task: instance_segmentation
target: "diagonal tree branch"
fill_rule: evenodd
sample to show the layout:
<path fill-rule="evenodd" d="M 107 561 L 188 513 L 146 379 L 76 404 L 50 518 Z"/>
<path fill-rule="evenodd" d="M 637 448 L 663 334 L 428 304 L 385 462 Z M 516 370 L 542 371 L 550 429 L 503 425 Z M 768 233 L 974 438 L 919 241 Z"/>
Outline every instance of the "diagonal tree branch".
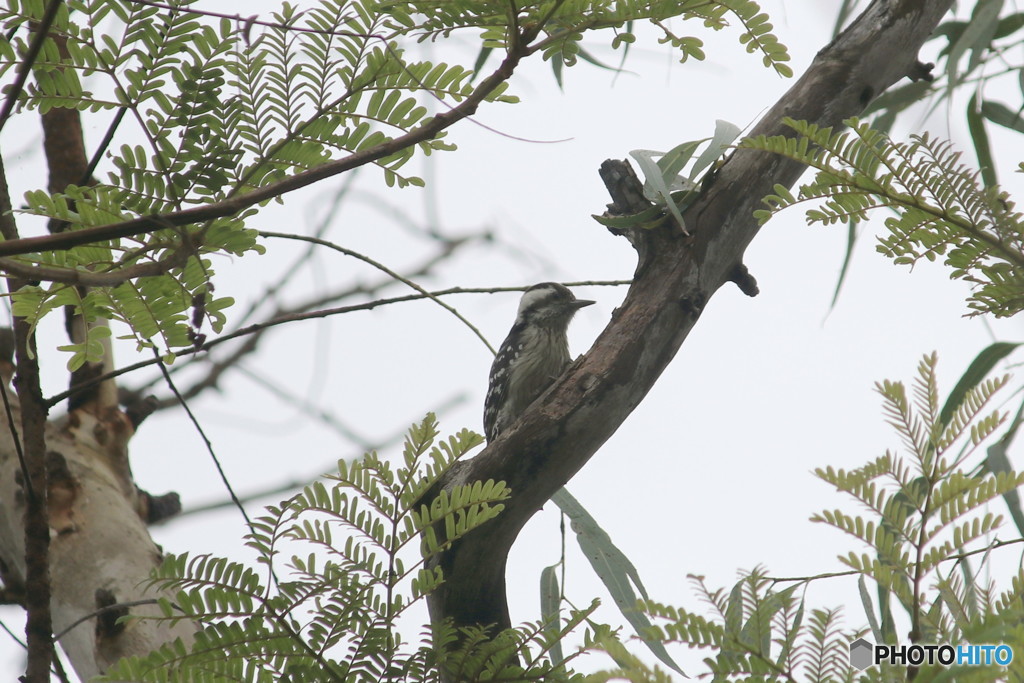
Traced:
<path fill-rule="evenodd" d="M 662 227 L 629 235 L 640 256 L 634 281 L 622 304 L 587 354 L 570 368 L 522 417 L 479 455 L 450 471 L 441 484 L 445 488 L 491 479 L 504 481 L 513 491 L 505 510 L 494 520 L 459 540 L 435 561 L 444 571 L 445 583 L 429 597 L 432 622 L 451 617 L 456 625 L 510 625 L 505 589 L 505 564 L 509 549 L 527 520 L 580 470 L 642 400 L 680 348 L 712 295 L 727 282 L 740 279 L 753 294 L 750 277 L 740 278 L 743 252 L 759 231 L 752 214 L 776 183 L 792 186 L 804 170 L 804 165 L 763 153 L 737 149 L 705 185 L 702 194 L 687 210 L 684 217 L 692 238 Z M 921 73 L 916 53 L 951 5 L 953 0 L 875 0 L 850 27 L 820 51 L 807 71 L 758 123 L 751 135 L 792 134 L 780 123 L 784 115 L 835 128 L 904 76 Z"/>
<path fill-rule="evenodd" d="M 178 212 L 143 217 L 119 223 L 36 237 L 7 240 L 0 244 L 0 256 L 11 256 L 38 252 L 66 250 L 84 244 L 145 234 L 170 227 L 187 225 L 235 215 L 247 208 L 372 162 L 431 139 L 459 121 L 473 115 L 478 107 L 486 98 L 510 78 L 526 52 L 522 50 L 510 52 L 494 72 L 480 82 L 474 91 L 457 105 L 436 115 L 409 132 L 380 144 L 353 153 L 341 159 L 322 164 L 246 193 Z"/>

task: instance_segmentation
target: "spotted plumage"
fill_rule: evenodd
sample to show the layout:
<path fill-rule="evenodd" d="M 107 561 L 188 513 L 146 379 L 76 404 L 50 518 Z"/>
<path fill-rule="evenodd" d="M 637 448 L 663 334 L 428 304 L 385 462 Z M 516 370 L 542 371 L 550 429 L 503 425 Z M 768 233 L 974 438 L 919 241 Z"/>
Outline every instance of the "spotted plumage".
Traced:
<path fill-rule="evenodd" d="M 513 327 L 499 349 L 491 368 L 484 412 L 484 429 L 488 440 L 493 440 L 510 426 L 529 405 L 540 396 L 565 369 L 570 362 L 567 335 L 567 328 L 576 311 L 595 302 L 576 299 L 569 289 L 557 283 L 541 283 L 530 288 L 523 294 Z"/>

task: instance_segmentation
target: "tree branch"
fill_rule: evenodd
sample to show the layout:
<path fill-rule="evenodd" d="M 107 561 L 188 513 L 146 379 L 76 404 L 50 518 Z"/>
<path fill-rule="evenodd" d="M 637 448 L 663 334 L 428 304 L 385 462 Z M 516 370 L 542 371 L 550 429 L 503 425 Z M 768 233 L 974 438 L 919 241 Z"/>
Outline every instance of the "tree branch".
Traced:
<path fill-rule="evenodd" d="M 739 279 L 752 292 L 752 283 L 737 270 L 746 248 L 760 229 L 752 215 L 777 182 L 791 187 L 803 172 L 805 166 L 779 157 L 748 150 L 735 151 L 683 216 L 692 238 L 660 228 L 630 235 L 640 255 L 636 277 L 622 304 L 588 353 L 576 363 L 506 431 L 479 455 L 449 471 L 441 485 L 446 489 L 489 479 L 505 481 L 513 493 L 501 516 L 459 540 L 436 560 L 444 572 L 445 583 L 428 597 L 433 622 L 450 616 L 458 625 L 511 626 L 505 593 L 505 564 L 509 549 L 527 520 L 589 460 L 642 400 L 679 349 L 711 296 L 726 282 Z M 758 123 L 751 135 L 793 134 L 780 123 L 785 115 L 824 126 L 840 127 L 843 120 L 862 111 L 873 98 L 915 69 L 917 51 L 952 4 L 952 0 L 875 0 L 850 27 L 820 51 L 807 71 Z"/>
<path fill-rule="evenodd" d="M 271 327 L 264 327 L 247 336 L 246 341 L 220 360 L 205 358 L 209 363 L 204 375 L 181 392 L 185 399 L 191 399 L 209 389 L 217 387 L 223 374 L 239 364 L 242 359 L 256 351 L 263 336 Z M 286 308 L 279 307 L 266 317 L 270 320 L 323 308 L 340 300 L 361 295 L 373 295 L 385 287 L 395 284 L 395 280 L 387 278 L 368 285 L 358 285 L 327 293 Z M 472 237 L 446 240 L 441 250 L 426 259 L 403 276 L 407 278 L 415 278 L 429 274 L 435 266 L 449 257 L 460 247 L 469 243 Z M 261 302 L 273 299 L 282 286 L 298 271 L 289 268 L 281 277 L 257 297 Z M 129 394 L 137 396 L 158 382 L 159 377 L 131 390 Z M 178 404 L 177 399 L 161 399 L 153 408 L 159 410 Z M 239 324 L 243 324 L 260 306 L 254 302 L 247 312 L 240 317 Z M 171 375 L 200 361 L 196 358 L 193 362 L 178 364 L 169 369 Z M 311 252 L 306 251 L 296 263 L 307 264 Z M 314 250 L 318 245 L 310 244 Z"/>
<path fill-rule="evenodd" d="M 844 571 L 829 572 L 812 575 L 789 577 L 783 577 L 765 576 L 764 578 L 773 584 L 791 582 L 809 582 L 824 579 L 854 576 L 864 574 L 864 572 L 857 570 L 842 570 Z M 941 560 L 941 565 L 952 561 L 957 562 L 979 554 L 985 554 L 1002 547 L 1024 543 L 1024 538 L 1016 538 L 1007 540 L 996 539 L 987 545 L 983 547 L 948 556 Z"/>
<path fill-rule="evenodd" d="M 402 283 L 413 289 L 451 313 L 471 331 L 487 348 L 493 355 L 497 352 L 479 330 L 453 307 L 445 303 L 418 284 L 394 271 L 383 264 L 365 255 L 321 238 L 297 234 L 266 231 L 260 231 L 259 236 L 266 237 L 303 241 L 329 248 L 345 255 L 353 257 L 366 263 L 386 274 L 389 278 Z"/>
<path fill-rule="evenodd" d="M 256 323 L 206 342 L 196 347 L 176 351 L 174 355 L 178 358 L 194 355 L 208 350 L 228 341 L 256 333 L 268 328 L 287 323 L 320 318 L 357 311 L 369 310 L 389 304 L 427 299 L 427 295 L 416 293 L 401 296 L 379 299 L 363 303 L 327 309 L 285 315 L 260 323 Z M 122 367 L 98 377 L 93 378 L 64 392 L 59 393 L 46 399 L 46 406 L 52 406 L 77 392 L 85 390 L 99 382 L 156 364 L 156 360 L 149 359 Z M 456 294 L 477 293 L 491 293 L 513 291 L 525 291 L 526 286 L 512 287 L 484 288 L 469 288 L 457 287 L 431 292 L 434 297 Z M 628 284 L 630 281 L 582 281 L 565 284 L 569 286 L 617 286 Z"/>
<path fill-rule="evenodd" d="M 14 317 L 14 361 L 17 375 L 15 381 L 20 407 L 21 427 L 20 435 L 12 430 L 11 438 L 20 440 L 19 454 L 22 458 L 21 509 L 24 521 L 24 577 L 28 663 L 23 682 L 28 683 L 44 683 L 48 681 L 53 652 L 50 571 L 50 530 L 47 506 L 48 479 L 45 461 L 46 448 L 45 437 L 47 409 L 41 393 L 39 369 L 33 326 L 23 317 Z M 4 164 L 0 158 L 0 234 L 5 239 L 15 239 L 19 236 L 13 216 Z M 8 291 L 15 292 L 27 283 L 15 277 L 7 279 Z"/>
<path fill-rule="evenodd" d="M 509 52 L 497 69 L 480 83 L 472 93 L 457 105 L 436 115 L 408 133 L 334 161 L 328 162 L 293 175 L 282 180 L 227 199 L 172 213 L 141 217 L 125 222 L 30 238 L 14 239 L 0 243 L 0 257 L 40 252 L 65 250 L 84 244 L 140 235 L 175 226 L 183 226 L 235 215 L 247 208 L 372 162 L 431 139 L 455 123 L 472 115 L 487 96 L 509 79 L 523 56 L 522 52 Z"/>
<path fill-rule="evenodd" d="M 44 281 L 64 283 L 88 287 L 114 287 L 132 279 L 163 274 L 173 269 L 184 265 L 193 249 L 183 247 L 178 249 L 165 259 L 118 268 L 108 271 L 96 272 L 85 270 L 54 267 L 31 264 L 11 258 L 0 257 L 0 271 L 30 282 Z"/>

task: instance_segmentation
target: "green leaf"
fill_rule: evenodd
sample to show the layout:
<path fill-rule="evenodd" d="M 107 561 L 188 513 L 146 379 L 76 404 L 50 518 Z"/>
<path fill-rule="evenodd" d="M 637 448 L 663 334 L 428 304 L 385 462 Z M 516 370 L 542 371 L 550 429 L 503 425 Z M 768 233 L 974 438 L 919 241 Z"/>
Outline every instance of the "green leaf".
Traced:
<path fill-rule="evenodd" d="M 698 185 L 694 181 L 702 171 L 720 157 L 739 134 L 740 128 L 726 121 L 717 120 L 714 135 L 709 145 L 695 161 L 687 177 L 683 179 L 680 174 L 698 147 L 709 140 L 708 138 L 681 143 L 665 153 L 652 150 L 634 150 L 629 153 L 637 162 L 645 178 L 644 191 L 646 197 L 657 205 L 666 208 L 682 229 L 686 232 L 681 212 L 692 200 Z M 610 227 L 634 227 L 636 223 L 624 225 L 611 225 L 604 219 L 597 220 Z"/>
<path fill-rule="evenodd" d="M 997 39 L 1009 36 L 1024 27 L 1024 13 L 1016 13 L 1001 19 L 994 36 Z"/>
<path fill-rule="evenodd" d="M 643 155 L 657 156 L 661 154 L 661 158 L 656 162 L 661 174 L 661 179 L 670 186 L 691 158 L 694 152 L 707 138 L 699 140 L 684 142 L 663 154 L 647 150 L 641 151 Z"/>
<path fill-rule="evenodd" d="M 923 100 L 932 90 L 933 86 L 929 81 L 919 80 L 890 88 L 873 100 L 862 114 L 862 118 L 877 112 L 888 112 L 897 113 L 903 111 L 912 105 Z M 874 128 L 880 128 L 876 124 Z"/>
<path fill-rule="evenodd" d="M 852 258 L 857 237 L 857 231 L 858 223 L 855 219 L 851 218 L 847 221 L 847 235 L 846 248 L 843 261 L 839 275 L 837 279 L 832 299 L 830 305 L 830 310 L 834 309 L 836 304 L 842 287 L 845 281 Z"/>
<path fill-rule="evenodd" d="M 995 475 L 1014 471 L 1008 455 L 1008 451 L 1013 442 L 1024 415 L 1024 402 L 1022 402 L 1014 418 L 1003 437 L 986 450 L 985 469 Z M 1014 488 L 1002 494 L 1009 512 L 1019 533 L 1024 537 L 1024 511 L 1018 489 Z"/>
<path fill-rule="evenodd" d="M 652 201 L 665 208 L 671 213 L 677 224 L 683 231 L 687 232 L 681 213 L 672 196 L 672 192 L 660 167 L 654 160 L 653 156 L 664 156 L 664 153 L 648 150 L 634 150 L 629 153 L 637 162 L 645 178 L 645 196 Z"/>
<path fill-rule="evenodd" d="M 836 15 L 836 21 L 833 27 L 832 37 L 834 38 L 839 35 L 839 34 L 856 5 L 858 0 L 843 0 Z"/>
<path fill-rule="evenodd" d="M 789 658 L 800 634 L 805 610 L 805 601 L 806 595 L 802 595 L 800 601 L 798 608 L 793 618 L 791 627 L 785 638 L 781 644 L 779 655 L 776 660 L 776 667 L 782 669 L 785 663 Z"/>
<path fill-rule="evenodd" d="M 947 60 L 947 77 L 950 84 L 957 84 L 959 80 L 958 71 L 960 58 L 968 49 L 979 55 L 987 48 L 998 27 L 999 17 L 1004 0 L 980 0 L 975 9 L 968 25 L 950 50 Z"/>
<path fill-rule="evenodd" d="M 639 213 L 621 216 L 599 215 L 591 215 L 595 220 L 606 227 L 617 229 L 637 228 L 652 228 L 660 224 L 665 216 L 664 211 L 660 206 L 652 206 Z"/>
<path fill-rule="evenodd" d="M 571 526 L 576 535 L 581 549 L 624 616 L 654 655 L 672 669 L 682 674 L 682 670 L 673 660 L 661 642 L 649 637 L 648 632 L 652 625 L 646 615 L 637 609 L 637 598 L 633 585 L 646 600 L 650 600 L 634 565 L 614 544 L 606 533 L 586 510 L 566 489 L 562 488 L 552 496 L 552 500 L 571 521 Z"/>
<path fill-rule="evenodd" d="M 746 644 L 754 650 L 766 656 L 770 653 L 772 638 L 772 620 L 777 612 L 784 607 L 798 586 L 794 585 L 777 593 L 769 593 L 757 602 L 756 609 L 749 615 L 740 632 L 740 641 Z"/>
<path fill-rule="evenodd" d="M 708 147 L 704 150 L 694 163 L 688 178 L 695 181 L 703 170 L 725 154 L 728 149 L 740 134 L 741 129 L 733 123 L 722 120 L 716 120 L 715 132 Z"/>
<path fill-rule="evenodd" d="M 870 593 L 866 584 L 865 575 L 861 574 L 858 578 L 858 589 L 865 615 L 871 629 L 876 644 L 885 642 L 881 628 L 879 626 L 878 620 L 875 614 L 871 598 Z"/>
<path fill-rule="evenodd" d="M 994 123 L 1019 133 L 1024 133 L 1024 118 L 1021 117 L 1020 111 L 1014 112 L 1005 105 L 997 101 L 985 100 L 981 106 L 981 115 Z"/>
<path fill-rule="evenodd" d="M 998 184 L 997 175 L 987 132 L 985 127 L 982 108 L 978 106 L 977 93 L 974 93 L 967 106 L 967 122 L 976 153 L 983 180 L 986 187 L 993 187 Z"/>
<path fill-rule="evenodd" d="M 557 569 L 561 565 L 557 564 L 543 568 L 540 578 L 540 594 L 541 618 L 545 625 L 545 630 L 551 634 L 554 643 L 550 650 L 553 662 L 560 665 L 564 660 L 564 655 L 561 640 L 557 638 L 560 628 L 560 616 L 561 596 L 557 573 Z"/>
<path fill-rule="evenodd" d="M 969 392 L 983 380 L 999 362 L 1010 354 L 1021 344 L 1017 343 L 998 342 L 992 344 L 981 351 L 974 359 L 963 374 L 948 396 L 941 410 L 939 417 L 940 424 L 944 427 L 948 425 L 955 412 Z"/>
<path fill-rule="evenodd" d="M 473 65 L 473 74 L 472 78 L 474 81 L 477 77 L 493 51 L 493 47 L 482 46 Z"/>

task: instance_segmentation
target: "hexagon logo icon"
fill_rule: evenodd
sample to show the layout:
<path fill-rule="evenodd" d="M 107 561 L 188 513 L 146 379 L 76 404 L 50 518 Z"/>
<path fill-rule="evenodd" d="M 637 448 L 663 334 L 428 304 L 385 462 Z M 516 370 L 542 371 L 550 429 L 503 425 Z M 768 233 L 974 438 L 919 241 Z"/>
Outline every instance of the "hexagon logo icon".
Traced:
<path fill-rule="evenodd" d="M 850 644 L 850 662 L 852 666 L 859 670 L 863 670 L 874 664 L 872 654 L 873 646 L 870 642 L 863 638 L 859 638 Z"/>

